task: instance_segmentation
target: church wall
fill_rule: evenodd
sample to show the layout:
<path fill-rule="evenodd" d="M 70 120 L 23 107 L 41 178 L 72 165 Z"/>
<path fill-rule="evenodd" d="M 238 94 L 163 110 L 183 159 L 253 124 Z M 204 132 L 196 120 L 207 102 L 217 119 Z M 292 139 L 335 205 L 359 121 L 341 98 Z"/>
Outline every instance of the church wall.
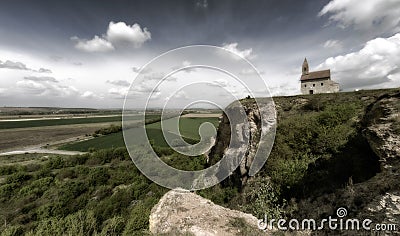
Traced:
<path fill-rule="evenodd" d="M 310 90 L 312 90 L 313 94 L 324 93 L 332 93 L 339 92 L 339 84 L 338 84 L 333 81 L 329 79 L 314 79 L 316 80 L 311 80 L 301 81 L 301 93 L 304 94 L 310 94 Z"/>

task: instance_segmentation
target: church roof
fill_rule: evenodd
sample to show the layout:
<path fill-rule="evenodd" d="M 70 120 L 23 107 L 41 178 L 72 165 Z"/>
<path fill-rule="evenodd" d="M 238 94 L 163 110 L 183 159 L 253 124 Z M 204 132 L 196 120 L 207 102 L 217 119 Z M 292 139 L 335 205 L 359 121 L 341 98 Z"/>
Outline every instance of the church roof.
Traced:
<path fill-rule="evenodd" d="M 321 79 L 330 78 L 330 69 L 326 70 L 324 70 L 311 72 L 305 75 L 302 75 L 300 80 L 302 81 L 309 80 Z"/>

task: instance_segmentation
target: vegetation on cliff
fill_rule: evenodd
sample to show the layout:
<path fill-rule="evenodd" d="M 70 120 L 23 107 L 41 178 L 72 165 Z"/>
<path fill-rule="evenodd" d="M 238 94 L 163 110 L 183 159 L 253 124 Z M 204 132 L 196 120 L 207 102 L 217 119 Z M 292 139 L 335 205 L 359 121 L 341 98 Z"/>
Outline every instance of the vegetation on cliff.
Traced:
<path fill-rule="evenodd" d="M 377 157 L 362 133 L 366 109 L 383 94 L 396 92 L 400 90 L 375 90 L 348 93 L 328 94 L 274 98 L 278 113 L 278 126 L 275 143 L 270 156 L 262 170 L 244 186 L 236 184 L 234 175 L 219 185 L 197 192 L 215 203 L 252 214 L 257 217 L 263 217 L 265 213 L 273 217 L 292 215 L 305 207 L 300 202 L 311 197 L 315 198 L 332 193 L 338 189 L 346 189 L 370 179 L 381 170 Z M 4 235 L 88 235 L 92 234 L 109 235 L 142 235 L 148 232 L 148 222 L 151 209 L 167 190 L 154 184 L 139 172 L 130 159 L 125 148 L 116 148 L 95 151 L 81 156 L 65 156 L 36 154 L 2 157 L 0 164 L 0 232 Z M 176 153 L 165 147 L 154 147 L 156 151 L 166 163 L 180 169 L 189 170 L 203 169 L 207 165 L 205 156 L 187 157 Z M 364 199 L 355 197 L 352 204 L 359 206 L 365 204 Z M 253 104 L 253 99 L 244 99 L 243 104 Z M 398 122 L 393 122 L 393 130 L 398 129 Z"/>

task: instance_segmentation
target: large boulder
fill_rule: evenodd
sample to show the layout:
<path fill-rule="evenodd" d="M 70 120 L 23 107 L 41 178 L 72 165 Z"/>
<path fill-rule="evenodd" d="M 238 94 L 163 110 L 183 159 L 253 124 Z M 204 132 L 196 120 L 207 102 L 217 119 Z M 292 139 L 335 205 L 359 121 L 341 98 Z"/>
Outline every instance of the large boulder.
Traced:
<path fill-rule="evenodd" d="M 260 231 L 257 226 L 258 219 L 251 215 L 239 211 L 233 210 L 217 205 L 206 199 L 194 193 L 185 190 L 177 189 L 168 192 L 161 198 L 158 204 L 154 206 L 151 212 L 149 223 L 150 232 L 157 235 L 163 234 L 172 235 L 227 235 L 266 235 L 265 232 Z"/>

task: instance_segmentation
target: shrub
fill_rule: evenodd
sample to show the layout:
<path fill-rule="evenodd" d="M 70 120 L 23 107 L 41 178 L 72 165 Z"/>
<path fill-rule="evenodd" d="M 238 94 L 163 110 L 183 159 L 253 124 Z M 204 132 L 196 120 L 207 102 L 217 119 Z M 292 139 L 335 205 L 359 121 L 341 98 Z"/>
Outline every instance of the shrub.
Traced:
<path fill-rule="evenodd" d="M 25 181 L 29 180 L 32 176 L 31 175 L 24 172 L 17 172 L 7 177 L 5 182 L 8 184 L 14 183 L 17 184 L 21 184 Z"/>
<path fill-rule="evenodd" d="M 23 233 L 23 228 L 19 225 L 17 225 L 15 226 L 12 225 L 7 227 L 3 230 L 2 231 L 0 235 L 3 236 L 13 236 L 22 235 Z"/>
<path fill-rule="evenodd" d="M 123 217 L 119 216 L 114 216 L 114 217 L 105 221 L 104 224 L 103 228 L 100 235 L 109 236 L 114 236 L 121 235 L 124 229 L 125 225 L 125 220 Z"/>
<path fill-rule="evenodd" d="M 284 212 L 283 208 L 285 203 L 279 203 L 280 195 L 277 189 L 268 178 L 261 178 L 261 179 L 254 181 L 248 183 L 243 194 L 245 204 L 244 209 L 249 212 L 250 212 L 258 218 L 264 218 L 265 214 L 270 219 L 277 219 L 282 217 Z"/>
<path fill-rule="evenodd" d="M 58 156 L 52 156 L 54 157 L 50 157 L 46 164 L 46 166 L 50 169 L 59 169 L 64 167 L 64 159 L 63 161 L 62 157 Z"/>
<path fill-rule="evenodd" d="M 92 186 L 102 185 L 106 184 L 111 175 L 108 174 L 108 170 L 105 168 L 95 168 L 91 169 L 88 175 L 89 181 L 89 185 Z"/>
<path fill-rule="evenodd" d="M 146 229 L 148 229 L 149 223 L 150 208 L 148 208 L 139 203 L 134 206 L 132 210 L 125 229 L 123 233 L 125 234 L 123 235 L 131 235 L 135 233 L 135 232 L 142 231 Z"/>
<path fill-rule="evenodd" d="M 47 178 L 42 178 L 34 181 L 28 185 L 20 189 L 19 194 L 22 196 L 28 196 L 33 195 L 37 197 L 40 197 L 45 191 L 51 187 L 51 183 L 53 182 L 53 177 L 45 177 Z"/>

